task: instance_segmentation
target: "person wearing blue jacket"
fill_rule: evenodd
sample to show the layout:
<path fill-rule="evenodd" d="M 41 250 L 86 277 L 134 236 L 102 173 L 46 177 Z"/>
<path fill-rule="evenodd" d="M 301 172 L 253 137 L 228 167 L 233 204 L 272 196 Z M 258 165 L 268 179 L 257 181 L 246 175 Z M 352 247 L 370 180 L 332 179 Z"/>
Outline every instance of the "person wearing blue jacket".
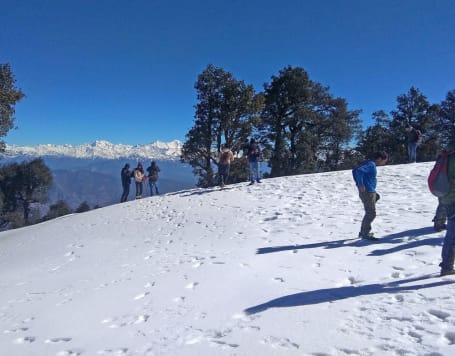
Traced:
<path fill-rule="evenodd" d="M 365 215 L 362 221 L 359 238 L 366 239 L 376 239 L 371 231 L 371 225 L 376 216 L 376 203 L 379 199 L 379 195 L 376 191 L 377 177 L 377 171 L 376 167 L 386 165 L 388 157 L 387 153 L 383 151 L 374 153 L 373 158 L 365 161 L 352 170 L 353 177 L 359 191 L 359 195 L 365 210 Z"/>

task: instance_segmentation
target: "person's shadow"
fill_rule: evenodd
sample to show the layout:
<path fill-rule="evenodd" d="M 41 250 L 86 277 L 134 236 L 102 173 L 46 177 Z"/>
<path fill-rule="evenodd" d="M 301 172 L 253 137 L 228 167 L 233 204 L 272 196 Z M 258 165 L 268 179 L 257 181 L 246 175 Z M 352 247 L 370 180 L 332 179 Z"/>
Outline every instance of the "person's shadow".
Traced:
<path fill-rule="evenodd" d="M 395 244 L 402 243 L 404 238 L 415 238 L 419 236 L 428 235 L 434 233 L 433 227 L 424 227 L 426 228 L 412 229 L 384 236 L 377 241 L 362 240 L 358 238 L 336 240 L 332 241 L 327 241 L 309 244 L 277 246 L 273 247 L 258 248 L 256 254 L 265 254 L 286 251 L 291 251 L 303 249 L 323 248 L 328 249 L 344 247 L 356 247 L 370 245 L 374 243 L 380 243 Z M 418 241 L 412 241 L 405 245 L 401 245 L 389 250 L 376 250 L 379 251 L 387 251 L 394 252 L 394 249 L 398 251 L 403 249 L 426 245 L 440 245 L 441 238 L 432 238 Z M 373 251 L 370 255 L 379 255 L 388 253 L 390 252 L 377 252 L 377 254 Z"/>
<path fill-rule="evenodd" d="M 189 189 L 165 194 L 168 196 L 177 195 L 182 197 L 193 196 L 203 195 L 211 193 L 218 191 L 224 191 L 233 190 L 234 188 L 235 187 L 225 186 L 222 188 L 218 186 L 214 186 L 216 187 L 204 188 L 193 188 Z"/>
<path fill-rule="evenodd" d="M 362 242 L 357 238 L 355 239 L 344 239 L 340 240 L 328 241 L 321 242 L 308 244 L 296 245 L 290 245 L 270 247 L 258 248 L 256 252 L 258 254 L 265 254 L 286 251 L 291 251 L 303 249 L 326 248 L 326 249 L 333 248 L 337 248 L 341 247 L 348 246 L 349 242 L 357 240 L 358 242 Z"/>
<path fill-rule="evenodd" d="M 244 310 L 244 313 L 248 315 L 259 313 L 272 308 L 283 308 L 310 305 L 334 301 L 366 295 L 385 293 L 395 293 L 436 287 L 445 285 L 455 283 L 455 280 L 441 280 L 433 282 L 414 285 L 402 285 L 409 283 L 428 280 L 438 275 L 426 275 L 418 277 L 395 281 L 383 284 L 372 284 L 361 286 L 349 286 L 317 290 L 298 293 L 280 297 L 258 305 L 250 307 Z"/>

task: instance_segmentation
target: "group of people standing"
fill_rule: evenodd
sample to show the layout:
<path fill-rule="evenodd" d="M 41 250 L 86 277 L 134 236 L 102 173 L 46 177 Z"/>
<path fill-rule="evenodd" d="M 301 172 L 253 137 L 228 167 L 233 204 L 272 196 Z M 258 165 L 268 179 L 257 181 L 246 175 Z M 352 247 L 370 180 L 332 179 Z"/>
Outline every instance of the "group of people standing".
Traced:
<path fill-rule="evenodd" d="M 250 171 L 250 186 L 256 182 L 261 184 L 260 178 L 259 165 L 261 153 L 259 146 L 253 138 L 249 140 L 249 144 L 244 147 L 244 152 L 248 158 Z M 221 151 L 218 156 L 218 182 L 221 187 L 224 187 L 228 180 L 230 170 L 230 166 L 234 159 L 234 156 L 228 145 L 224 145 L 223 149 Z"/>
<path fill-rule="evenodd" d="M 127 201 L 130 189 L 131 179 L 134 178 L 135 186 L 136 190 L 136 194 L 135 198 L 138 199 L 142 198 L 143 190 L 143 183 L 148 180 L 150 191 L 150 195 L 159 194 L 157 183 L 159 176 L 160 169 L 156 162 L 152 161 L 150 166 L 146 169 L 147 175 L 145 173 L 141 162 L 138 163 L 136 168 L 130 171 L 130 166 L 127 162 L 121 171 L 121 179 L 123 190 L 121 198 L 121 202 L 125 202 Z"/>
<path fill-rule="evenodd" d="M 136 192 L 135 198 L 138 199 L 142 198 L 143 192 L 143 186 L 144 182 L 148 181 L 151 196 L 159 194 L 157 183 L 159 176 L 160 169 L 156 162 L 152 161 L 150 166 L 144 171 L 142 163 L 138 163 L 136 168 L 130 171 L 130 166 L 127 162 L 121 171 L 121 179 L 123 190 L 121 197 L 120 202 L 126 202 L 129 196 L 131 181 L 134 177 Z M 250 170 L 250 184 L 260 183 L 259 163 L 261 154 L 261 150 L 255 140 L 252 138 L 249 142 L 249 144 L 244 147 L 244 151 L 248 157 Z M 228 181 L 230 170 L 230 166 L 234 159 L 234 155 L 229 146 L 225 144 L 223 148 L 219 153 L 218 158 L 218 173 L 219 185 L 223 187 Z"/>

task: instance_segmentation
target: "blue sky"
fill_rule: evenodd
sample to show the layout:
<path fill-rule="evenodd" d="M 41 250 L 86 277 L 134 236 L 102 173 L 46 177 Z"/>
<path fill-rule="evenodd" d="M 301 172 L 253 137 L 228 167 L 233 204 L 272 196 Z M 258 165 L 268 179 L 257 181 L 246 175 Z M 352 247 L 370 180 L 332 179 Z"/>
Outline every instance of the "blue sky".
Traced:
<path fill-rule="evenodd" d="M 32 145 L 43 143 L 64 144 L 79 144 L 101 140 L 134 145 L 161 140 L 185 139 L 185 135 L 193 125 L 196 96 L 194 85 L 198 75 L 210 64 L 223 68 L 261 92 L 265 83 L 287 65 L 303 67 L 309 74 L 311 79 L 329 87 L 332 93 L 347 100 L 351 109 L 361 109 L 365 125 L 371 125 L 371 112 L 381 109 L 389 111 L 395 108 L 397 95 L 406 93 L 412 85 L 419 88 L 432 103 L 441 103 L 449 90 L 455 89 L 455 2 L 451 0 L 428 1 L 424 0 L 229 0 L 17 0 L 4 2 L 0 16 L 0 63 L 10 63 L 17 80 L 16 84 L 27 95 L 16 107 L 16 129 L 5 138 L 7 144 Z"/>

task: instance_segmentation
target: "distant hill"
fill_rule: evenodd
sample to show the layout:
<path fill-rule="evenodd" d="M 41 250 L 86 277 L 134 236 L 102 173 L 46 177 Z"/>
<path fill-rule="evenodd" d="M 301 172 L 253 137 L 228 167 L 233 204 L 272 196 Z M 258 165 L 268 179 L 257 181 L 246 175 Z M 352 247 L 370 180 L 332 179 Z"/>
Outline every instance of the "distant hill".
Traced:
<path fill-rule="evenodd" d="M 96 141 L 95 143 L 78 146 L 65 145 L 11 146 L 7 145 L 6 152 L 2 155 L 1 164 L 27 160 L 41 157 L 53 173 L 54 183 L 49 194 L 50 204 L 63 199 L 70 207 L 75 208 L 81 203 L 85 201 L 92 207 L 96 205 L 105 206 L 119 202 L 122 189 L 120 179 L 120 171 L 127 162 L 133 168 L 141 161 L 145 168 L 149 166 L 152 160 L 155 160 L 161 169 L 158 185 L 161 193 L 171 192 L 195 187 L 196 179 L 189 165 L 183 164 L 179 161 L 181 146 L 181 141 L 173 141 L 169 143 L 157 142 L 146 145 L 129 146 L 125 145 L 117 145 L 104 141 Z M 134 199 L 134 183 L 132 182 L 129 199 Z M 144 184 L 144 194 L 149 195 L 148 185 Z"/>

